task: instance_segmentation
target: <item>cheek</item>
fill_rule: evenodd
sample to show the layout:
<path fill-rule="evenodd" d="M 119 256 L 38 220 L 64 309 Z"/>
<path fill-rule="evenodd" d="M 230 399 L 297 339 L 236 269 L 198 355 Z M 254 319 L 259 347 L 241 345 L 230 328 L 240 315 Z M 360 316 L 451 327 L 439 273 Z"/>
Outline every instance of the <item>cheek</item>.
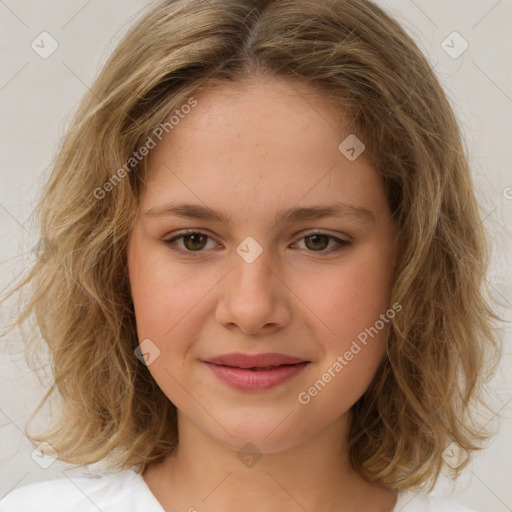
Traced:
<path fill-rule="evenodd" d="M 329 328 L 323 339 L 323 352 L 315 373 L 301 390 L 302 394 L 297 397 L 300 404 L 305 405 L 308 409 L 311 417 L 324 417 L 327 410 L 329 419 L 333 420 L 341 414 L 349 410 L 368 388 L 386 351 L 386 339 L 389 328 L 389 321 L 396 313 L 389 303 L 389 293 L 392 279 L 378 266 L 358 265 L 345 267 L 334 279 L 332 273 L 325 281 L 325 289 L 329 289 L 327 294 L 318 293 L 311 297 L 315 312 Z"/>
<path fill-rule="evenodd" d="M 323 275 L 317 273 L 309 279 L 302 279 L 301 291 L 297 294 L 305 299 L 306 305 L 320 318 L 328 329 L 326 339 L 329 345 L 337 349 L 341 349 L 348 343 L 366 329 L 374 325 L 389 307 L 390 294 L 392 283 L 392 271 L 387 261 L 381 264 L 379 259 L 370 253 L 365 259 L 364 254 L 356 259 L 347 260 L 346 264 L 340 266 L 335 271 L 331 268 Z"/>
<path fill-rule="evenodd" d="M 385 257 L 385 251 L 371 250 L 366 253 L 360 252 L 358 258 L 341 267 L 339 272 L 328 273 L 312 300 L 319 317 L 328 325 L 331 332 L 325 338 L 323 359 L 320 363 L 316 380 L 312 380 L 309 388 L 303 390 L 310 400 L 309 406 L 312 412 L 320 414 L 323 409 L 332 410 L 333 419 L 339 411 L 348 410 L 361 396 L 369 386 L 385 353 L 389 321 L 396 314 L 389 302 L 392 283 L 392 267 L 391 260 Z M 320 293 L 322 287 L 327 293 Z"/>
<path fill-rule="evenodd" d="M 200 278 L 196 273 L 178 268 L 177 264 L 172 264 L 166 253 L 166 248 L 158 247 L 154 250 L 141 250 L 139 246 L 134 246 L 129 253 L 128 262 L 131 293 L 136 315 L 139 337 L 153 337 L 162 343 L 176 330 L 175 326 L 183 327 L 185 322 L 180 324 L 181 319 L 193 313 L 193 309 L 200 301 L 208 287 L 204 276 Z"/>
<path fill-rule="evenodd" d="M 183 410 L 188 410 L 190 398 L 180 383 L 186 381 L 186 376 L 183 372 L 185 359 L 190 356 L 190 348 L 196 338 L 201 319 L 197 318 L 201 310 L 196 307 L 205 293 L 204 276 L 200 278 L 196 273 L 181 269 L 171 263 L 164 250 L 157 246 L 153 250 L 149 250 L 149 244 L 140 243 L 133 245 L 128 254 L 128 268 L 132 298 L 136 317 L 137 334 L 140 341 L 151 339 L 153 350 L 159 353 L 147 367 L 157 384 L 176 406 Z"/>

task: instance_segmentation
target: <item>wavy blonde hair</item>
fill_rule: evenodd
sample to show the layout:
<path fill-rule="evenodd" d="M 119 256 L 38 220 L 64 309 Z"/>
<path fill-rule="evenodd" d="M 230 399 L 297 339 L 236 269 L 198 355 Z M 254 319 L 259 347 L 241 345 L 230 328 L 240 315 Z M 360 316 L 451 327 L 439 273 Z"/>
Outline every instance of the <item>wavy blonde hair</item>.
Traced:
<path fill-rule="evenodd" d="M 176 408 L 155 383 L 147 369 L 133 354 L 138 343 L 127 272 L 126 246 L 133 227 L 148 166 L 148 157 L 137 163 L 98 199 L 98 190 L 142 147 L 156 128 L 200 89 L 223 83 L 240 83 L 262 75 L 315 87 L 351 124 L 351 129 L 366 145 L 366 155 L 381 178 L 399 230 L 397 268 L 391 300 L 404 308 L 391 322 L 385 356 L 369 389 L 354 406 L 349 440 L 351 461 L 355 469 L 368 480 L 399 490 L 434 482 L 443 466 L 442 451 L 452 441 L 467 451 L 476 450 L 487 437 L 474 413 L 482 403 L 484 385 L 494 370 L 499 353 L 495 322 L 501 319 L 493 312 L 485 274 L 490 254 L 457 121 L 432 68 L 413 41 L 394 19 L 369 0 L 172 0 L 151 5 L 120 42 L 79 107 L 55 159 L 53 169 L 35 212 L 40 223 L 46 251 L 11 293 L 27 285 L 30 294 L 16 321 L 17 326 L 34 317 L 49 351 L 54 382 L 38 408 L 57 395 L 61 413 L 43 435 L 28 434 L 33 441 L 47 441 L 57 450 L 60 459 L 79 466 L 107 458 L 112 468 L 142 467 L 171 453 L 178 444 Z"/>

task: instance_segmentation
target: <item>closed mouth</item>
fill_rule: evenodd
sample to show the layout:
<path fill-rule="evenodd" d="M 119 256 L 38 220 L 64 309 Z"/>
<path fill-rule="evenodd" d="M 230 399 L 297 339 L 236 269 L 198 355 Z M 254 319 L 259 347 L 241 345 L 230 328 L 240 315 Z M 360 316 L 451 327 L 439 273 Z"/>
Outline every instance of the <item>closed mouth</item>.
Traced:
<path fill-rule="evenodd" d="M 209 363 L 217 366 L 221 366 L 229 368 L 233 368 L 258 372 L 259 371 L 270 371 L 278 368 L 285 367 L 291 367 L 295 366 L 309 363 L 309 361 L 300 361 L 302 362 L 291 364 L 286 364 L 266 366 L 262 366 L 246 367 L 236 366 L 221 364 Z"/>

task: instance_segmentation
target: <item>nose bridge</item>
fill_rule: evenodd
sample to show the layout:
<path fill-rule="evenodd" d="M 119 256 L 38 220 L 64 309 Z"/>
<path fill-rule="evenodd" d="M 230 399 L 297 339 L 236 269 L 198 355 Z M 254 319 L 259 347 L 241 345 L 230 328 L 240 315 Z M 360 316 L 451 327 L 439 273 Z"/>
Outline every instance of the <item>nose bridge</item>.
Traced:
<path fill-rule="evenodd" d="M 235 324 L 246 333 L 256 333 L 265 326 L 272 325 L 273 327 L 282 326 L 289 320 L 289 309 L 286 303 L 285 295 L 274 272 L 274 260 L 270 249 L 265 249 L 254 239 L 249 237 L 236 247 L 236 254 L 233 254 L 233 269 L 222 293 L 223 297 L 218 307 L 216 320 L 225 326 Z"/>
<path fill-rule="evenodd" d="M 254 293 L 260 291 L 270 292 L 272 287 L 271 279 L 274 275 L 271 269 L 272 259 L 271 250 L 262 246 L 254 237 L 248 235 L 236 248 L 236 254 L 234 257 L 235 272 L 234 282 L 235 286 L 243 289 L 248 288 L 249 292 Z"/>

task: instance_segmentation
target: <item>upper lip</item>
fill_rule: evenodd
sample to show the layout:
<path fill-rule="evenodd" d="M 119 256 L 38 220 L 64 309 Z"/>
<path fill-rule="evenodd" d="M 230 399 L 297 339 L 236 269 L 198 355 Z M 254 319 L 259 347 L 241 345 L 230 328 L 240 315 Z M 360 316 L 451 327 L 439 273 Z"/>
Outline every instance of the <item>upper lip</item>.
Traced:
<path fill-rule="evenodd" d="M 230 353 L 211 358 L 203 362 L 219 365 L 242 368 L 242 369 L 249 368 L 269 367 L 290 364 L 295 364 L 305 362 L 310 362 L 303 359 L 283 354 L 275 353 L 249 354 L 239 353 Z"/>

